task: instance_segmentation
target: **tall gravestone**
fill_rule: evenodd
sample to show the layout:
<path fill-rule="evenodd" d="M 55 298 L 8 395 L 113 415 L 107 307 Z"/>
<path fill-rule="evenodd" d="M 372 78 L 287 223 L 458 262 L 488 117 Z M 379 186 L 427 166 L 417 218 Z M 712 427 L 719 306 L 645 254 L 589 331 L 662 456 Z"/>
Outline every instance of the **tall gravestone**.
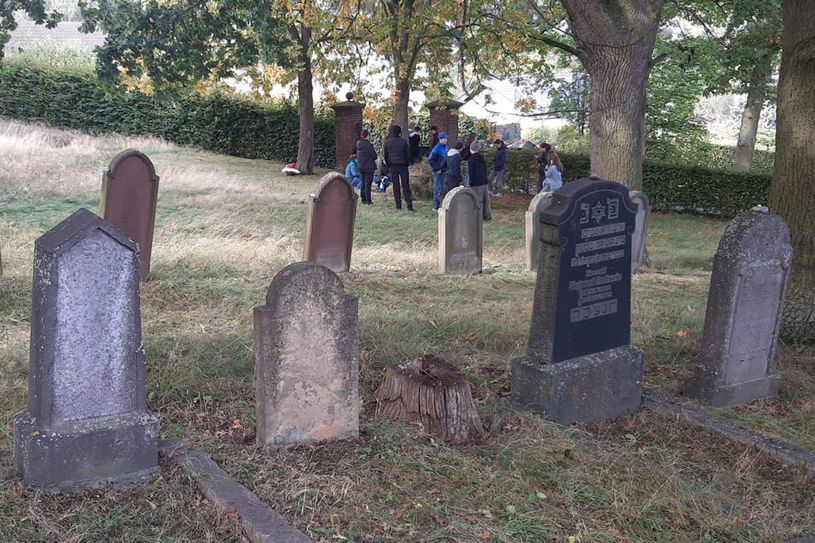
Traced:
<path fill-rule="evenodd" d="M 624 185 L 604 180 L 582 179 L 567 185 L 553 194 L 551 205 L 541 213 L 541 238 L 543 242 L 537 278 L 527 356 L 512 360 L 512 402 L 524 409 L 544 412 L 549 419 L 564 424 L 576 422 L 586 423 L 623 416 L 637 411 L 641 405 L 642 351 L 630 345 L 631 242 L 635 224 L 636 210 Z"/>
<path fill-rule="evenodd" d="M 527 267 L 528 271 L 536 271 L 538 268 L 542 243 L 541 239 L 540 216 L 541 212 L 551 204 L 553 192 L 539 192 L 532 200 L 529 205 L 528 209 L 525 213 L 525 234 Z"/>
<path fill-rule="evenodd" d="M 152 163 L 148 157 L 139 151 L 131 148 L 120 153 L 113 158 L 108 168 L 103 174 L 100 215 L 106 220 L 117 227 L 139 244 L 141 263 L 140 275 L 142 279 L 146 278 L 150 270 L 153 236 L 157 202 L 159 178 Z"/>
<path fill-rule="evenodd" d="M 471 189 L 464 187 L 456 187 L 449 192 L 444 199 L 438 215 L 439 247 L 439 264 L 440 272 L 446 274 L 465 274 L 480 273 L 482 269 L 483 223 L 482 212 L 478 199 Z"/>
<path fill-rule="evenodd" d="M 742 212 L 729 223 L 721 240 L 715 257 L 709 292 L 699 364 L 694 376 L 685 389 L 685 395 L 707 400 L 716 405 L 731 405 L 745 403 L 758 399 L 775 397 L 779 380 L 774 363 L 785 292 L 792 256 L 789 229 L 779 216 L 768 213 L 750 210 Z"/>
<path fill-rule="evenodd" d="M 342 283 L 336 274 L 327 268 L 308 262 L 290 264 L 277 274 L 269 287 L 265 306 L 254 308 L 254 344 L 256 371 L 257 441 L 262 446 L 283 447 L 298 444 L 357 437 L 359 414 L 358 381 L 358 299 L 346 294 Z"/>
<path fill-rule="evenodd" d="M 647 197 L 642 191 L 630 191 L 629 195 L 637 210 L 635 224 L 635 228 L 632 240 L 632 273 L 638 273 L 642 265 L 645 264 L 646 256 L 646 246 L 647 228 L 650 215 L 650 209 Z"/>
<path fill-rule="evenodd" d="M 51 491 L 59 491 L 107 482 L 130 483 L 143 479 L 158 469 L 158 421 L 147 412 L 145 387 L 146 364 L 141 335 L 139 291 L 139 262 L 137 245 L 117 228 L 85 209 L 81 209 L 35 241 L 29 379 L 28 410 L 15 420 L 15 462 L 18 472 L 28 485 Z"/>
<path fill-rule="evenodd" d="M 335 272 L 347 272 L 350 268 L 355 219 L 358 197 L 349 181 L 341 174 L 333 172 L 322 177 L 310 198 L 308 206 L 304 259 L 326 267 Z"/>

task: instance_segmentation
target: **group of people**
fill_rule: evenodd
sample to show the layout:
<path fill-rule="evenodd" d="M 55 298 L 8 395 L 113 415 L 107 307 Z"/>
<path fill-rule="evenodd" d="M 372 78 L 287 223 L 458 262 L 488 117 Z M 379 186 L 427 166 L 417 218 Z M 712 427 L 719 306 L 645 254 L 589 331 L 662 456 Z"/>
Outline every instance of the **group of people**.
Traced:
<path fill-rule="evenodd" d="M 488 167 L 475 134 L 470 134 L 465 142 L 459 141 L 448 147 L 449 134 L 431 126 L 431 149 L 428 159 L 433 179 L 433 209 L 437 212 L 446 193 L 461 184 L 471 189 L 479 200 L 484 221 L 491 220 L 490 196 L 502 196 L 505 189 L 504 178 L 507 156 L 507 147 L 501 139 L 496 139 L 492 144 L 495 150 L 492 172 L 488 173 Z M 382 191 L 392 182 L 396 209 L 402 209 L 403 198 L 409 211 L 414 211 L 408 171 L 409 165 L 421 160 L 420 153 L 420 133 L 418 127 L 412 127 L 407 142 L 402 137 L 402 128 L 393 124 L 384 143 L 383 156 L 380 160 L 366 130 L 363 130 L 347 165 L 345 175 L 359 189 L 363 205 L 372 205 L 371 195 L 372 185 L 377 181 L 377 191 Z M 562 163 L 550 144 L 542 142 L 537 160 L 539 165 L 538 192 L 556 190 L 562 186 Z M 462 174 L 462 163 L 467 165 L 466 173 Z M 389 178 L 381 171 L 386 168 Z M 377 171 L 379 179 L 375 179 Z"/>

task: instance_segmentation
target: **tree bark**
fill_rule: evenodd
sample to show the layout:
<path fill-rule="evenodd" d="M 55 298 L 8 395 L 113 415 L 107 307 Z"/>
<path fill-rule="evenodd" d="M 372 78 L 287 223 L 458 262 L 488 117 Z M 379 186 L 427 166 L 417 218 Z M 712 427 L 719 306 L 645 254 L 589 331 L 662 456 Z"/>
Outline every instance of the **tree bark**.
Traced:
<path fill-rule="evenodd" d="M 310 58 L 306 57 L 304 64 L 298 75 L 298 99 L 299 121 L 299 137 L 297 163 L 297 168 L 304 174 L 313 174 L 314 150 L 314 114 L 312 70 Z"/>
<path fill-rule="evenodd" d="M 396 82 L 393 112 L 393 124 L 400 126 L 402 129 L 402 137 L 406 139 L 409 135 L 408 125 L 409 121 L 409 104 L 410 80 L 406 77 L 401 79 L 397 77 L 397 82 Z"/>
<path fill-rule="evenodd" d="M 651 59 L 661 16 L 663 0 L 618 0 L 599 3 L 580 0 L 563 0 L 578 49 L 578 55 L 590 77 L 590 110 L 591 170 L 602 178 L 619 182 L 634 190 L 642 189 L 642 158 L 644 154 L 643 119 L 645 111 L 646 86 L 651 68 Z"/>
<path fill-rule="evenodd" d="M 782 41 L 782 56 L 778 92 L 775 163 L 770 198 L 770 209 L 784 219 L 790 228 L 793 251 L 793 265 L 786 299 L 782 335 L 791 340 L 812 340 L 815 336 L 815 214 L 815 140 L 812 136 L 812 128 L 815 124 L 815 12 L 809 0 L 782 0 L 784 27 Z"/>
<path fill-rule="evenodd" d="M 770 58 L 764 57 L 754 67 L 752 72 L 748 90 L 747 101 L 743 113 L 734 160 L 734 170 L 748 173 L 752 168 L 752 162 L 760 117 L 766 93 L 767 84 L 770 71 Z"/>
<path fill-rule="evenodd" d="M 473 401 L 469 382 L 465 374 L 456 367 L 431 355 L 426 355 L 415 361 L 401 366 L 388 367 L 382 384 L 377 392 L 377 415 L 405 421 L 419 426 L 422 431 L 455 444 L 468 442 L 482 435 L 484 431 Z"/>

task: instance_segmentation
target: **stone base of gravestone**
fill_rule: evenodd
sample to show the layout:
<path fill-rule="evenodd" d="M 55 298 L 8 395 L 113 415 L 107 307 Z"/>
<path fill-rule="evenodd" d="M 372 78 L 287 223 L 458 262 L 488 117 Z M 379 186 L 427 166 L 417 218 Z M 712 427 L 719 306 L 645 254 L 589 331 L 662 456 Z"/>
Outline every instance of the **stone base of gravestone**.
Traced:
<path fill-rule="evenodd" d="M 698 368 L 695 376 L 684 387 L 682 393 L 689 397 L 707 401 L 716 406 L 740 405 L 761 399 L 776 398 L 781 375 L 771 374 L 759 379 L 727 385 L 716 386 L 712 384 L 718 381 L 716 375 L 705 375 L 706 368 Z"/>
<path fill-rule="evenodd" d="M 42 429 L 29 413 L 22 413 L 15 421 L 15 466 L 18 474 L 28 485 L 47 492 L 59 492 L 106 484 L 125 487 L 142 482 L 158 470 L 158 420 L 150 414 L 131 413 L 67 422 L 50 429 Z"/>
<path fill-rule="evenodd" d="M 643 351 L 638 348 L 628 345 L 552 364 L 544 364 L 529 357 L 513 358 L 511 372 L 512 402 L 521 409 L 545 413 L 547 419 L 564 425 L 577 422 L 588 423 L 625 416 L 637 412 L 642 402 Z"/>

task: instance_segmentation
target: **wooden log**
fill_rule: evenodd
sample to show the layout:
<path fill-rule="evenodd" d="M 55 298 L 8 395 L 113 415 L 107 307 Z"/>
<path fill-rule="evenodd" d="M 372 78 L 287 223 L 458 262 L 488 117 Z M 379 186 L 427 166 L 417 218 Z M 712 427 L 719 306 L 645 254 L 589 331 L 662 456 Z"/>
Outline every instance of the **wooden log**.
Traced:
<path fill-rule="evenodd" d="M 484 433 L 472 396 L 470 384 L 465 374 L 455 366 L 429 354 L 412 362 L 387 369 L 382 383 L 377 392 L 377 416 L 392 418 L 419 425 L 424 432 L 454 444 L 461 444 L 475 439 Z"/>

